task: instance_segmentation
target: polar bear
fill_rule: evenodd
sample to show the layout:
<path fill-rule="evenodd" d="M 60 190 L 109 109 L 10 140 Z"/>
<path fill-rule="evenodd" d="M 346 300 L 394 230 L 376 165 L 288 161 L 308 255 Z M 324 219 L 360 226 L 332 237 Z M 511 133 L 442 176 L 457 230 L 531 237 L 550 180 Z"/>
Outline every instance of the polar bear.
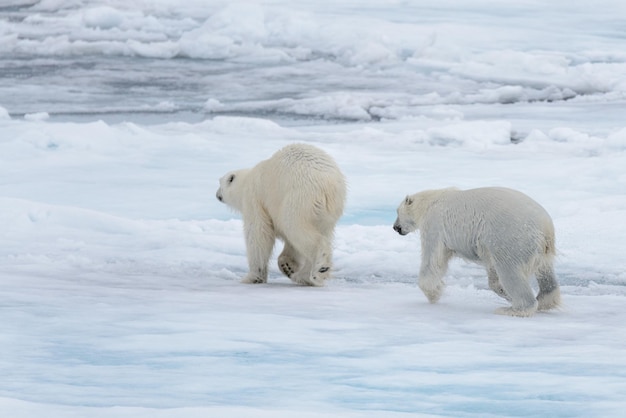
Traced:
<path fill-rule="evenodd" d="M 450 258 L 456 256 L 481 264 L 486 268 L 490 288 L 500 296 L 510 301 L 513 306 L 498 308 L 495 313 L 514 316 L 531 316 L 538 310 L 547 310 L 555 308 L 560 304 L 560 290 L 554 274 L 553 261 L 555 254 L 555 235 L 552 219 L 543 207 L 521 192 L 507 188 L 485 187 L 465 191 L 454 188 L 423 191 L 406 197 L 397 210 L 397 218 L 392 228 L 402 236 L 419 229 L 422 253 L 418 284 L 431 303 L 437 302 L 445 286 L 443 279 Z M 528 279 L 534 274 L 538 282 L 539 290 L 536 299 Z"/>
<path fill-rule="evenodd" d="M 323 287 L 325 279 L 329 277 L 332 264 L 332 243 L 336 224 L 343 212 L 347 192 L 345 178 L 332 157 L 319 148 L 306 144 L 291 144 L 279 150 L 269 159 L 262 161 L 252 168 L 229 172 L 218 180 L 220 184 L 216 198 L 242 214 L 245 234 L 249 271 L 242 281 L 246 283 L 266 283 L 268 276 L 268 263 L 277 237 L 284 241 L 284 248 L 278 259 L 280 271 L 296 283 Z"/>

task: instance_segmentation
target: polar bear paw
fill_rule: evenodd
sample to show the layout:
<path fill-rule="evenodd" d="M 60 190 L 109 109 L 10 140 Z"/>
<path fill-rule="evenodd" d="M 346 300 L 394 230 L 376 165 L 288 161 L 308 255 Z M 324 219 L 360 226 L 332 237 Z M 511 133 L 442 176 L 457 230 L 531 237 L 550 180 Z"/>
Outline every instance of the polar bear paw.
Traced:
<path fill-rule="evenodd" d="M 555 288 L 552 292 L 546 293 L 540 292 L 537 297 L 538 305 L 538 311 L 544 311 L 554 309 L 559 307 L 561 303 L 560 292 L 559 288 Z"/>
<path fill-rule="evenodd" d="M 310 276 L 310 281 L 313 286 L 324 286 L 325 282 L 330 276 L 330 266 L 323 266 L 313 271 Z"/>
<path fill-rule="evenodd" d="M 495 313 L 499 315 L 511 316 L 520 317 L 530 317 L 537 311 L 536 306 L 534 307 L 522 310 L 515 309 L 512 307 L 502 307 L 495 309 Z"/>
<path fill-rule="evenodd" d="M 292 278 L 299 267 L 295 260 L 291 257 L 286 255 L 280 255 L 278 258 L 278 265 L 281 272 L 287 277 Z"/>
<path fill-rule="evenodd" d="M 419 280 L 418 285 L 427 298 L 430 303 L 436 303 L 440 298 L 445 288 L 445 284 L 443 281 Z"/>
<path fill-rule="evenodd" d="M 329 266 L 322 266 L 311 272 L 311 281 L 315 282 L 317 287 L 318 286 L 323 286 L 326 279 L 330 278 L 330 273 L 331 267 Z"/>
<path fill-rule="evenodd" d="M 257 284 L 266 283 L 267 281 L 268 280 L 258 276 L 251 273 L 248 273 L 241 281 L 242 283 L 249 284 Z"/>
<path fill-rule="evenodd" d="M 325 285 L 325 279 L 329 276 L 330 272 L 330 267 L 322 273 L 318 272 L 308 272 L 301 271 L 293 275 L 291 278 L 293 281 L 299 284 L 309 286 L 321 287 Z"/>

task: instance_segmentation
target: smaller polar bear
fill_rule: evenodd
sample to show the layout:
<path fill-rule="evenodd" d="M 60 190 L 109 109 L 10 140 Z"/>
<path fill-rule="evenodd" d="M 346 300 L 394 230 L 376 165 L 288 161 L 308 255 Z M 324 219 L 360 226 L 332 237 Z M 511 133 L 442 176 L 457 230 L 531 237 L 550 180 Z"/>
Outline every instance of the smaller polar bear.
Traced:
<path fill-rule="evenodd" d="M 418 284 L 431 303 L 438 302 L 445 285 L 443 280 L 450 258 L 456 256 L 484 265 L 487 271 L 489 287 L 500 296 L 510 301 L 513 307 L 498 308 L 495 313 L 516 316 L 531 316 L 538 310 L 548 310 L 557 307 L 560 302 L 560 292 L 553 268 L 553 259 L 555 255 L 555 238 L 553 222 L 544 208 L 523 193 L 507 188 L 487 187 L 463 191 L 453 188 L 423 191 L 406 197 L 397 210 L 398 217 L 393 227 L 401 236 L 420 229 L 422 256 Z M 528 279 L 534 274 L 538 282 L 539 292 L 536 299 Z"/>
<path fill-rule="evenodd" d="M 246 283 L 266 283 L 268 276 L 268 263 L 277 237 L 284 241 L 284 248 L 277 261 L 281 271 L 296 283 L 323 287 L 325 279 L 329 277 L 332 263 L 332 241 L 336 224 L 343 212 L 346 196 L 346 180 L 332 157 L 319 148 L 305 144 L 291 144 L 278 151 L 269 159 L 262 161 L 252 168 L 232 171 L 220 178 L 216 198 L 242 214 L 245 234 L 249 271 L 242 281 Z"/>

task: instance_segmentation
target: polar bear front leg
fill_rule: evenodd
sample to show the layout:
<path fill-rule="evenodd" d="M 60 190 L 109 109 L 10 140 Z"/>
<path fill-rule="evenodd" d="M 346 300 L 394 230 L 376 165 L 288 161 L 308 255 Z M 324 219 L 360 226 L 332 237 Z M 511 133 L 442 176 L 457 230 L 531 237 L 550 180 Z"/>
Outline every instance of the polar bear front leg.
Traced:
<path fill-rule="evenodd" d="M 423 244 L 422 249 L 422 259 L 418 281 L 418 285 L 428 299 L 430 303 L 436 303 L 440 298 L 445 287 L 443 279 L 448 267 L 448 262 L 452 255 L 452 253 L 441 246 L 437 248 L 425 248 Z"/>
<path fill-rule="evenodd" d="M 270 222 L 266 219 L 262 218 L 249 222 L 244 221 L 244 224 L 249 272 L 242 280 L 243 283 L 249 283 L 253 284 L 260 283 L 266 283 L 268 276 L 268 264 L 275 242 L 275 233 Z"/>

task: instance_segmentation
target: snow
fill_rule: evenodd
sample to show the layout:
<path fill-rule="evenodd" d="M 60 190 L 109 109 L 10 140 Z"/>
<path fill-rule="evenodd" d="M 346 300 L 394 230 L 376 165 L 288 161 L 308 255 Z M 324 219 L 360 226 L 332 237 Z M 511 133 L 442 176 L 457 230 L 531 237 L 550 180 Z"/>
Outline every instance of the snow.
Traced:
<path fill-rule="evenodd" d="M 606 0 L 572 8 L 569 2 L 426 1 L 284 2 L 62 0 L 0 2 L 0 307 L 0 415 L 15 417 L 383 417 L 622 416 L 626 389 L 626 263 L 623 252 L 626 229 L 626 52 L 620 17 L 626 10 L 623 2 Z M 492 314 L 506 303 L 489 290 L 482 268 L 457 260 L 449 268 L 443 300 L 431 306 L 415 284 L 419 263 L 419 236 L 400 237 L 392 229 L 396 208 L 405 195 L 424 189 L 451 186 L 468 188 L 490 185 L 518 188 L 542 204 L 554 218 L 557 236 L 556 271 L 563 290 L 563 308 L 528 318 L 510 318 Z M 314 144 L 333 155 L 349 180 L 349 201 L 336 232 L 333 279 L 323 288 L 299 287 L 280 274 L 273 257 L 268 285 L 241 285 L 247 266 L 241 219 L 214 198 L 220 176 L 232 169 L 251 166 L 293 141 Z"/>

